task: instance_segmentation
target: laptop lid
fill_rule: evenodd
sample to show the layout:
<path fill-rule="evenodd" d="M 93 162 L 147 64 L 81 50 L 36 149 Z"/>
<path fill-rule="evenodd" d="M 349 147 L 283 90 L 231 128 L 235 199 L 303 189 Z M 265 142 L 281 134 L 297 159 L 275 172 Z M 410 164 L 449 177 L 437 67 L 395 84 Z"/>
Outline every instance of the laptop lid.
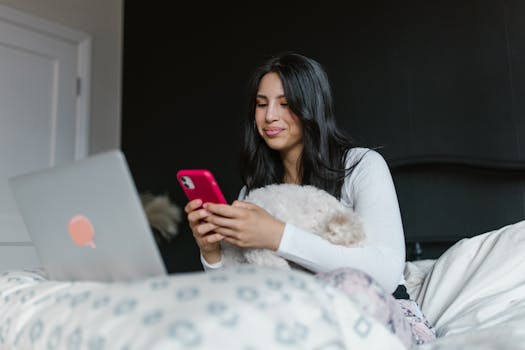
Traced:
<path fill-rule="evenodd" d="M 95 155 L 76 162 L 28 174 L 20 175 L 8 180 L 23 220 L 44 268 L 52 280 L 81 280 L 104 281 L 131 280 L 166 274 L 166 270 L 142 206 L 123 153 L 119 149 Z"/>

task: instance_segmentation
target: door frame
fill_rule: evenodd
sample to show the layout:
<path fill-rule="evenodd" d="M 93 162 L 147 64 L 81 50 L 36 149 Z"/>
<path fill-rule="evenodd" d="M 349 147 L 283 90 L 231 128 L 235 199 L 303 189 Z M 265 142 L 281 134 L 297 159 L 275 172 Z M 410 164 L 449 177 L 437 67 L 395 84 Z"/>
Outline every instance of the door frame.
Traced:
<path fill-rule="evenodd" d="M 76 112 L 76 125 L 75 138 L 76 142 L 74 155 L 75 161 L 87 157 L 89 152 L 90 116 L 90 97 L 91 75 L 91 36 L 86 33 L 25 13 L 0 4 L 0 20 L 39 33 L 50 36 L 76 46 L 78 59 L 77 66 L 77 89 Z"/>

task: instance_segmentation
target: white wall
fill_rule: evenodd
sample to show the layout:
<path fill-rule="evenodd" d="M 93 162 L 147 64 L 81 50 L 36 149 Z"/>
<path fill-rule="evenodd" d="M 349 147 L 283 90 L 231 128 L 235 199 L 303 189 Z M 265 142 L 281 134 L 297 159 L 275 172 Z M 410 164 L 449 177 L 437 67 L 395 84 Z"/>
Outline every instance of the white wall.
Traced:
<path fill-rule="evenodd" d="M 91 85 L 90 124 L 90 154 L 110 149 L 120 147 L 121 103 L 121 81 L 123 22 L 123 0 L 0 0 L 0 4 L 89 34 L 92 39 Z"/>

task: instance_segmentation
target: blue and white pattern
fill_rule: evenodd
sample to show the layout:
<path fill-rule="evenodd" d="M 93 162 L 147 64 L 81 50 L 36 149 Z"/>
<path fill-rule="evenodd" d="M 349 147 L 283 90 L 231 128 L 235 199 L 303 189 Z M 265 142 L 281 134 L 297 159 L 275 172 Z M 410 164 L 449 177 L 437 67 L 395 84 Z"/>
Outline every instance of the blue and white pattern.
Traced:
<path fill-rule="evenodd" d="M 404 349 L 399 340 L 383 326 L 364 314 L 343 294 L 329 286 L 319 283 L 313 276 L 297 270 L 287 271 L 242 266 L 234 269 L 206 273 L 202 272 L 187 273 L 123 283 L 65 282 L 50 281 L 37 271 L 11 271 L 0 274 L 0 349 L 245 349 Z"/>

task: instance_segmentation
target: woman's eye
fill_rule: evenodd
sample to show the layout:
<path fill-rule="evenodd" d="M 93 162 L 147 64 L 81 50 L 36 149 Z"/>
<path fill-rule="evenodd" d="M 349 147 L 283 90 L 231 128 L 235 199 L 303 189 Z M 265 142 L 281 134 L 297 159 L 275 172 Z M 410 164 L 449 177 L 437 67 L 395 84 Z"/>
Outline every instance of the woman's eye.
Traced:
<path fill-rule="evenodd" d="M 288 103 L 281 103 L 281 106 L 288 106 Z"/>
<path fill-rule="evenodd" d="M 256 106 L 259 107 L 265 107 L 268 105 L 265 103 L 257 103 Z"/>

